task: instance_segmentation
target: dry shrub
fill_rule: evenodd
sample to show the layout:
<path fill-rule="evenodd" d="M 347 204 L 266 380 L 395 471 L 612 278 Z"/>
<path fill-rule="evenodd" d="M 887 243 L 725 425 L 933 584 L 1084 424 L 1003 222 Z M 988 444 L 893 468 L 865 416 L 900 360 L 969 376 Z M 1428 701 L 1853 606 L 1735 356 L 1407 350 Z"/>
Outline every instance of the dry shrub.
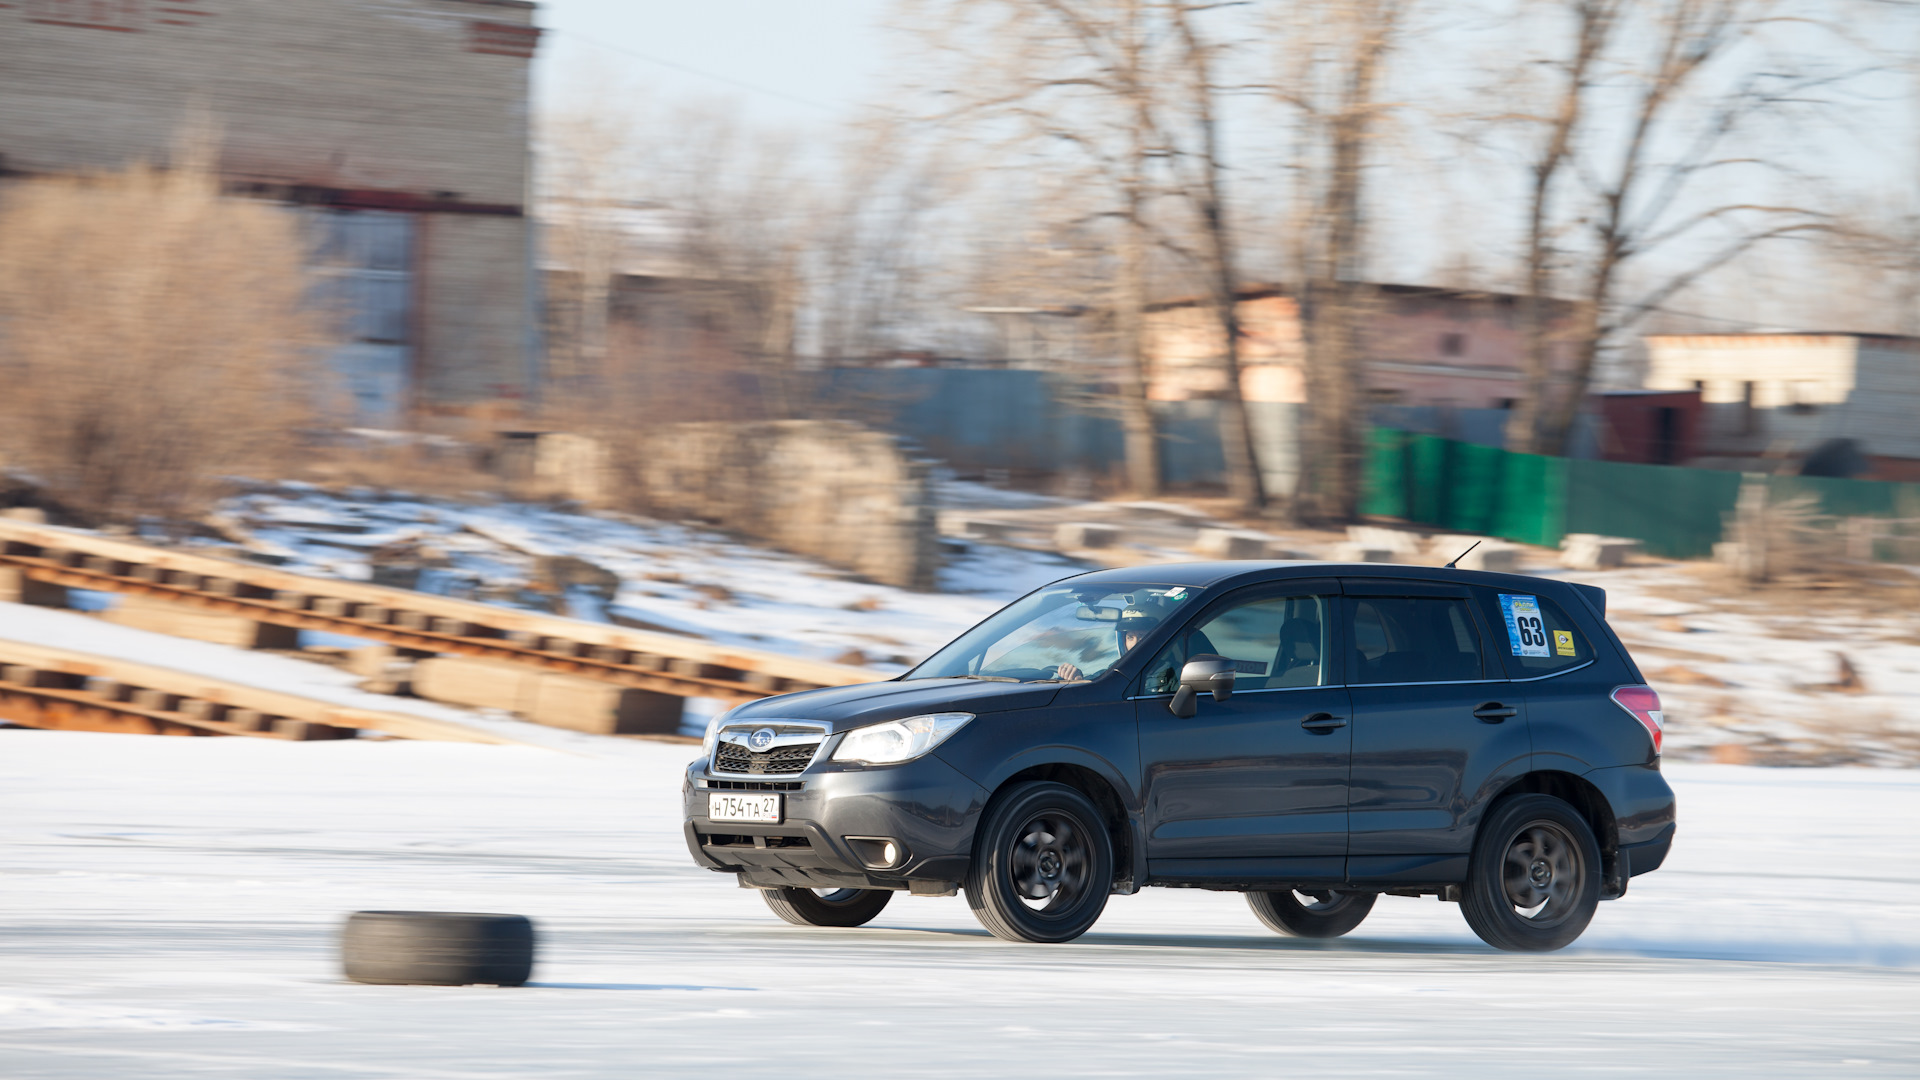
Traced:
<path fill-rule="evenodd" d="M 26 469 L 56 498 L 86 520 L 185 519 L 217 497 L 222 477 L 242 471 L 258 475 L 275 467 L 314 399 L 299 373 L 320 363 L 315 321 L 304 311 L 304 248 L 295 215 L 277 206 L 221 197 L 206 139 L 178 153 L 170 170 L 141 165 L 98 176 L 27 181 L 0 191 L 0 381 L 0 444 L 12 465 Z"/>

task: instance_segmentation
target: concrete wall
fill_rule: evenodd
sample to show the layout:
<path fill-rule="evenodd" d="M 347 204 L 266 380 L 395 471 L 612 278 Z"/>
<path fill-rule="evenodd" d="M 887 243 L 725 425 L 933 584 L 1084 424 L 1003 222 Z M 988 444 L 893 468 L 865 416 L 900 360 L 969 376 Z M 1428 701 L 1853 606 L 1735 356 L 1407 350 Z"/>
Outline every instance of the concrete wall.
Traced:
<path fill-rule="evenodd" d="M 1833 438 L 1853 438 L 1867 456 L 1920 460 L 1920 339 L 1818 334 L 1737 334 L 1733 335 L 1661 335 L 1647 338 L 1650 360 L 1647 382 L 1649 389 L 1692 390 L 1698 381 L 1707 410 L 1699 451 L 1708 455 L 1750 455 L 1775 451 L 1806 452 Z"/>
<path fill-rule="evenodd" d="M 199 5 L 143 0 L 17 0 L 0 4 L 0 178 L 114 169 L 138 160 L 167 161 L 182 125 L 196 109 L 208 113 L 220 130 L 222 174 L 239 193 L 316 205 L 406 212 L 419 219 L 420 309 L 410 341 L 416 388 L 427 405 L 457 406 L 502 394 L 522 394 L 531 307 L 527 293 L 528 64 L 538 32 L 531 27 L 534 5 L 516 0 L 229 0 Z"/>
<path fill-rule="evenodd" d="M 932 588 L 940 551 L 925 462 L 909 455 L 894 436 L 839 421 L 778 421 L 761 423 L 695 423 L 664 426 L 645 434 L 632 458 L 613 465 L 618 501 L 656 516 L 705 520 L 853 570 L 879 582 L 915 588 Z"/>

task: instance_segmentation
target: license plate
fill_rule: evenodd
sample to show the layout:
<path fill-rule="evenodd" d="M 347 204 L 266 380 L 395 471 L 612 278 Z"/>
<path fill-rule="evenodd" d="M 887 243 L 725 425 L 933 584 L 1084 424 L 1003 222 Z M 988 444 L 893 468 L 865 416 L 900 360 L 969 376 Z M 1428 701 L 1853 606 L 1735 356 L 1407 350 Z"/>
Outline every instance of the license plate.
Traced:
<path fill-rule="evenodd" d="M 782 796 L 778 794 L 733 794 L 709 793 L 709 819 L 716 821 L 744 821 L 779 824 L 782 819 Z"/>

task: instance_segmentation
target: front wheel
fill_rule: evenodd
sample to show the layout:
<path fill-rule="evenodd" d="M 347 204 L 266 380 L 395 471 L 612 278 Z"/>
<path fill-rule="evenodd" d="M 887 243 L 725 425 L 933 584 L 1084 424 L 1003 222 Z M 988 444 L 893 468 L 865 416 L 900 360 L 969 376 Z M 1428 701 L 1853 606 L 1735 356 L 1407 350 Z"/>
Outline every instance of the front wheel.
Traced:
<path fill-rule="evenodd" d="M 990 809 L 976 837 L 975 852 L 966 882 L 966 897 L 977 918 L 989 932 L 1005 940 L 1042 943 L 1071 941 L 1089 929 L 1102 913 L 1111 888 L 1113 868 L 1112 844 L 1099 809 L 1079 790 L 1054 782 L 1027 782 L 1006 790 Z"/>
<path fill-rule="evenodd" d="M 1523 795 L 1499 806 L 1481 826 L 1475 842 L 1461 903 L 1462 914 L 1475 933 L 1490 946 L 1507 951 L 1551 951 L 1565 947 L 1581 935 L 1596 911 L 1600 892 L 1600 852 L 1589 825 L 1571 805 L 1550 795 Z"/>
<path fill-rule="evenodd" d="M 1246 894 L 1249 906 L 1264 925 L 1281 934 L 1309 938 L 1333 938 L 1346 934 L 1358 926 L 1370 912 L 1378 894 L 1359 892 L 1339 892 L 1321 889 L 1294 889 L 1274 892 L 1251 892 Z"/>
<path fill-rule="evenodd" d="M 761 889 L 763 898 L 771 910 L 783 920 L 798 925 L 837 927 L 857 927 L 869 922 L 885 908 L 893 893 L 887 890 L 863 890 L 850 888 L 834 890 L 814 890 L 797 888 Z"/>

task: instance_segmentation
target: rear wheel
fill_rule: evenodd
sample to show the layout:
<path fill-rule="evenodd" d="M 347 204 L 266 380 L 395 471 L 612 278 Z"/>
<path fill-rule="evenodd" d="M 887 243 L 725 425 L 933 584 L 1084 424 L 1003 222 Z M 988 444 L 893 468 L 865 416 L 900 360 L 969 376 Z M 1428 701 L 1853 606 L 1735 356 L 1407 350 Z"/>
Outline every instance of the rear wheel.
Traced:
<path fill-rule="evenodd" d="M 1567 803 L 1550 795 L 1523 795 L 1499 806 L 1479 828 L 1460 905 L 1467 923 L 1482 940 L 1498 949 L 1513 951 L 1553 951 L 1564 947 L 1578 938 L 1593 917 L 1599 901 L 1601 860 L 1598 846 L 1586 821 Z"/>
<path fill-rule="evenodd" d="M 990 809 L 976 837 L 975 852 L 966 883 L 967 901 L 982 925 L 997 937 L 1014 941 L 1057 943 L 1074 939 L 1091 927 L 1102 912 L 1111 889 L 1113 862 L 1111 841 L 1100 812 L 1081 791 L 1053 782 L 1027 782 L 1006 790 Z"/>
<path fill-rule="evenodd" d="M 854 889 L 820 890 L 783 888 L 762 890 L 762 895 L 770 909 L 785 921 L 798 925 L 841 927 L 856 927 L 871 921 L 884 909 L 891 898 L 891 891 Z"/>
<path fill-rule="evenodd" d="M 1250 907 L 1263 924 L 1280 934 L 1309 938 L 1333 938 L 1346 934 L 1358 926 L 1370 912 L 1378 894 L 1362 892 L 1342 892 L 1320 889 L 1295 889 L 1272 892 L 1251 892 L 1245 895 Z"/>

